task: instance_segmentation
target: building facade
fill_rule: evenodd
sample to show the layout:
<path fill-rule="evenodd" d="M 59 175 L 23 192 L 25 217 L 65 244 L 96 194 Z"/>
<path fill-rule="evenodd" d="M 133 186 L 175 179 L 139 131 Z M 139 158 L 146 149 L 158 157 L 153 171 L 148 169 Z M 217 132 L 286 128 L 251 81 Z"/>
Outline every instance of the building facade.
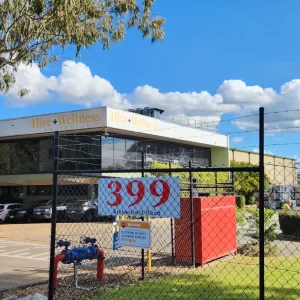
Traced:
<path fill-rule="evenodd" d="M 264 158 L 265 162 L 265 173 L 268 177 L 270 179 L 270 183 L 276 185 L 295 185 L 299 184 L 297 181 L 297 173 L 296 160 L 291 158 L 282 157 L 268 154 L 265 154 Z M 247 162 L 255 165 L 259 164 L 259 153 L 240 150 L 238 149 L 230 149 L 230 160 L 234 160 L 238 162 Z"/>
<path fill-rule="evenodd" d="M 168 122 L 160 119 L 161 110 L 149 108 L 135 111 L 125 111 L 105 107 L 92 109 L 6 120 L 0 121 L 0 203 L 21 201 L 25 204 L 47 199 L 51 199 L 52 188 L 53 152 L 53 136 L 55 131 L 60 131 L 60 156 L 64 158 L 60 163 L 60 169 L 76 170 L 92 169 L 137 168 L 141 167 L 142 152 L 144 152 L 146 162 L 150 163 L 154 161 L 177 164 L 187 167 L 190 161 L 194 167 L 223 166 L 229 166 L 229 145 L 228 136 L 217 133 L 215 128 L 207 126 L 204 128 L 202 123 L 193 120 Z M 83 183 L 82 188 L 87 188 Z"/>

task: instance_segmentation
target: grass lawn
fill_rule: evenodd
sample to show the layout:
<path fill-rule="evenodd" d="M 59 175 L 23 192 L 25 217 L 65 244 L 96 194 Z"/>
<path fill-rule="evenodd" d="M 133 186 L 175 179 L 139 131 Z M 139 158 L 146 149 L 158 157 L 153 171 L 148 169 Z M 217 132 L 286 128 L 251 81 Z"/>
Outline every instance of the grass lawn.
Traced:
<path fill-rule="evenodd" d="M 133 299 L 137 300 L 160 299 L 208 299 L 212 300 L 217 299 L 258 299 L 258 258 L 244 257 L 236 257 L 224 262 L 216 262 L 201 268 L 192 269 L 181 273 L 154 280 L 146 280 L 135 284 L 127 285 L 121 288 L 99 293 L 94 299 Z M 266 258 L 266 299 L 300 299 L 300 258 Z"/>

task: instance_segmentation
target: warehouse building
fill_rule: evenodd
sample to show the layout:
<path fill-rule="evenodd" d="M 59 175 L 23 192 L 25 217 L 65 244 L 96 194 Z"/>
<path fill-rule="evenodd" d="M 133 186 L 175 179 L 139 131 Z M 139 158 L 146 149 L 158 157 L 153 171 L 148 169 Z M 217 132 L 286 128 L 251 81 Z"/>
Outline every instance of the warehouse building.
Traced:
<path fill-rule="evenodd" d="M 264 158 L 265 162 L 265 173 L 268 177 L 271 184 L 276 185 L 298 185 L 297 178 L 297 170 L 296 159 L 277 156 L 270 154 L 266 153 Z M 230 161 L 234 160 L 238 162 L 247 162 L 253 164 L 259 164 L 259 152 L 252 152 L 236 149 L 230 149 Z"/>
<path fill-rule="evenodd" d="M 60 155 L 66 159 L 60 163 L 60 168 L 70 170 L 84 170 L 92 168 L 100 169 L 127 168 L 141 168 L 141 153 L 145 152 L 146 164 L 155 161 L 178 164 L 184 167 L 188 165 L 190 160 L 193 167 L 229 166 L 232 159 L 240 161 L 258 162 L 258 154 L 234 150 L 230 150 L 229 139 L 228 135 L 219 134 L 213 123 L 206 123 L 186 118 L 177 117 L 167 121 L 162 118 L 163 111 L 156 108 L 147 108 L 125 111 L 106 107 L 5 120 L 0 120 L 0 203 L 19 202 L 26 204 L 43 200 L 51 199 L 52 189 L 53 145 L 53 136 L 55 131 L 59 131 L 62 136 L 60 140 Z M 286 159 L 266 155 L 266 164 L 269 160 L 273 164 L 269 169 L 274 179 L 282 175 L 286 183 L 294 184 L 296 180 L 296 173 L 289 170 L 287 164 L 294 164 L 293 160 Z M 87 189 L 86 194 L 89 195 L 89 188 L 86 183 L 82 182 L 81 190 Z M 282 163 L 284 159 L 282 170 L 274 166 Z"/>
<path fill-rule="evenodd" d="M 125 111 L 104 107 L 99 108 L 61 113 L 5 120 L 0 121 L 0 202 L 23 201 L 25 204 L 51 198 L 53 155 L 53 133 L 58 130 L 62 134 L 70 134 L 60 138 L 60 146 L 61 156 L 69 158 L 60 163 L 60 168 L 82 170 L 88 168 L 108 169 L 115 168 L 136 168 L 141 167 L 141 153 L 144 152 L 147 163 L 154 161 L 169 162 L 187 166 L 191 160 L 193 166 L 201 166 L 205 167 L 214 165 L 229 166 L 229 143 L 228 136 L 217 133 L 216 127 L 211 124 L 202 124 L 201 122 L 184 118 L 175 118 L 170 121 L 165 121 L 161 119 L 162 110 L 154 108 L 149 108 Z M 84 183 L 82 189 L 89 188 Z"/>

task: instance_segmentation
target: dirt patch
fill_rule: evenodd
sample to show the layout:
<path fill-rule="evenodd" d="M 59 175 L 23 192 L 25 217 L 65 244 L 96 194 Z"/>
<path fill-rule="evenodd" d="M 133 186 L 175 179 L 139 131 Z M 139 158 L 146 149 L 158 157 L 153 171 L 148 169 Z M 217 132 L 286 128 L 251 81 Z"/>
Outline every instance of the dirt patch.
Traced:
<path fill-rule="evenodd" d="M 29 224 L 0 224 L 0 239 L 5 240 L 25 242 L 35 243 L 49 245 L 50 243 L 50 233 L 51 223 L 33 223 Z"/>
<path fill-rule="evenodd" d="M 105 269 L 105 275 L 103 280 L 97 282 L 95 279 L 95 271 L 85 270 L 84 273 L 79 274 L 79 279 L 78 284 L 85 289 L 75 289 L 73 282 L 73 277 L 71 274 L 71 266 L 68 267 L 70 272 L 64 272 L 58 280 L 58 287 L 55 293 L 55 299 L 78 299 L 82 298 L 87 299 L 92 299 L 95 294 L 101 292 L 111 289 L 117 289 L 128 284 L 135 284 L 140 280 L 141 274 L 141 265 L 135 266 L 123 266 Z M 145 280 L 156 279 L 173 274 L 179 274 L 189 269 L 187 268 L 189 267 L 180 265 L 173 266 L 170 258 L 164 258 L 153 262 L 153 266 L 151 272 L 148 272 L 145 267 Z M 12 290 L 7 292 L 11 295 L 15 295 L 19 297 L 25 296 L 30 294 L 32 295 L 37 292 L 46 296 L 48 292 L 48 284 L 41 284 L 39 285 L 32 286 L 24 288 Z M 0 299 L 2 299 L 5 293 L 0 293 Z"/>

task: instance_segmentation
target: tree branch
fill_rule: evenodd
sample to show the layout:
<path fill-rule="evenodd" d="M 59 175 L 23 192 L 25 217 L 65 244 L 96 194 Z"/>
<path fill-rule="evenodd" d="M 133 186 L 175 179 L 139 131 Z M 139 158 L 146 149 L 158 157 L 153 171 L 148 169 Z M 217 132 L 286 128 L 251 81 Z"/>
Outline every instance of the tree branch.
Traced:
<path fill-rule="evenodd" d="M 7 58 L 1 57 L 0 58 L 0 69 L 4 67 L 6 65 L 10 65 L 8 66 L 14 67 L 14 63 L 9 60 L 5 59 Z"/>

